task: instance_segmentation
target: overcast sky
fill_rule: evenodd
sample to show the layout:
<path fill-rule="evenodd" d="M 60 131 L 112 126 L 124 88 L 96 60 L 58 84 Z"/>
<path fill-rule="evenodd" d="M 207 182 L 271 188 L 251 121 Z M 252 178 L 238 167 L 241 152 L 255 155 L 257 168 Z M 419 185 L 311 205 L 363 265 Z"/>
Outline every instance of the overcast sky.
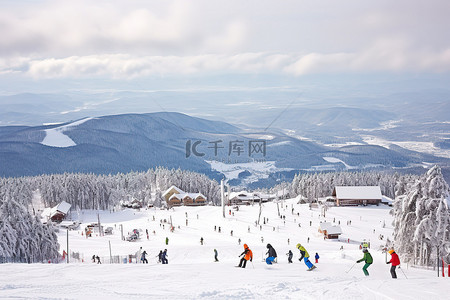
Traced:
<path fill-rule="evenodd" d="M 413 0 L 388 0 L 366 1 L 357 0 L 291 1 L 194 0 L 92 1 L 24 1 L 0 1 L 0 78 L 17 81 L 73 80 L 94 78 L 108 81 L 136 79 L 155 76 L 169 79 L 173 77 L 245 74 L 261 74 L 299 77 L 310 74 L 351 74 L 368 73 L 447 74 L 450 70 L 450 0 L 417 1 Z"/>

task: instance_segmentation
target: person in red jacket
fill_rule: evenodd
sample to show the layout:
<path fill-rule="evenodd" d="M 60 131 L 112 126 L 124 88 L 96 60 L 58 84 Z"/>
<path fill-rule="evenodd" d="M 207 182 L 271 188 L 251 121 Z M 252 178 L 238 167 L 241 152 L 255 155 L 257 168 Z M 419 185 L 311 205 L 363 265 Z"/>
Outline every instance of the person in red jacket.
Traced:
<path fill-rule="evenodd" d="M 393 249 L 392 249 L 387 252 L 390 254 L 391 254 L 391 259 L 387 264 L 391 263 L 390 274 L 391 272 L 392 278 L 397 278 L 396 272 L 395 270 L 398 265 L 400 265 L 400 261 L 398 256 Z"/>

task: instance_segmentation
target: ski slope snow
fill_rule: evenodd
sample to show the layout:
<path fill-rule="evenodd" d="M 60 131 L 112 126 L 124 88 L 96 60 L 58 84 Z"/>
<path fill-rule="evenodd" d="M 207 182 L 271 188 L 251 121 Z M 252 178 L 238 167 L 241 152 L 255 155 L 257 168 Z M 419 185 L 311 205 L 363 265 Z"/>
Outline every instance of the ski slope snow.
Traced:
<path fill-rule="evenodd" d="M 220 207 L 179 207 L 169 210 L 152 209 L 138 211 L 129 209 L 115 212 L 103 211 L 98 212 L 102 226 L 114 228 L 112 235 L 86 237 L 81 234 L 86 225 L 98 220 L 97 211 L 84 211 L 73 213 L 72 217 L 83 222 L 79 230 L 68 231 L 69 249 L 80 254 L 79 261 L 71 257 L 68 264 L 1 264 L 0 298 L 87 299 L 427 299 L 431 297 L 438 299 L 449 299 L 448 288 L 450 284 L 450 278 L 436 278 L 436 271 L 413 268 L 404 264 L 397 270 L 398 280 L 390 279 L 389 267 L 385 262 L 386 256 L 380 249 L 384 244 L 387 237 L 392 238 L 392 219 L 387 206 L 359 207 L 331 207 L 323 218 L 319 209 L 300 204 L 292 200 L 279 201 L 280 219 L 276 203 L 263 203 L 260 223 L 262 227 L 254 225 L 259 213 L 259 205 L 240 206 L 238 211 L 227 206 L 225 219 Z M 140 247 L 148 252 L 149 264 L 133 263 L 109 264 L 111 243 L 111 254 L 123 256 L 136 253 Z M 361 264 L 355 264 L 363 255 L 358 245 L 365 239 L 370 242 L 370 251 L 374 258 L 374 264 L 369 267 L 370 277 L 364 277 Z M 307 273 L 305 263 L 298 261 L 299 252 L 294 246 L 301 242 L 312 257 L 318 252 L 320 257 L 316 270 Z M 343 232 L 339 240 L 324 240 L 318 230 L 319 224 L 324 221 L 340 225 Z M 235 267 L 243 250 L 243 243 L 247 243 L 253 252 L 254 258 L 245 269 Z M 267 242 L 272 244 L 278 254 L 278 263 L 270 266 L 264 262 Z M 123 225 L 124 235 L 136 228 L 142 230 L 141 239 L 135 242 L 122 241 L 120 229 Z M 157 254 L 164 249 L 168 249 L 169 265 L 157 264 Z M 58 235 L 62 251 L 67 249 L 67 230 L 61 230 Z M 94 254 L 101 256 L 102 264 L 93 264 L 90 259 Z M 294 254 L 293 264 L 288 264 L 286 254 L 290 249 Z M 220 262 L 214 262 L 214 249 L 218 250 Z M 176 230 L 170 231 L 170 218 Z M 149 232 L 149 240 L 145 234 L 146 228 Z M 202 236 L 204 240 L 204 245 L 199 244 Z M 384 240 L 379 239 L 380 235 L 384 235 Z M 169 244 L 164 244 L 167 236 Z"/>

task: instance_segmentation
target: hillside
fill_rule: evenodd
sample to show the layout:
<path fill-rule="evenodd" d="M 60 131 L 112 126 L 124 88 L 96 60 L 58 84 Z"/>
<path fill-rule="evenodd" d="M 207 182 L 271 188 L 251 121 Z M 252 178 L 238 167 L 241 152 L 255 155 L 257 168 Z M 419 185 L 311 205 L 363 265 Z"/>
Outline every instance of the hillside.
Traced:
<path fill-rule="evenodd" d="M 224 220 L 220 207 L 176 208 L 170 211 L 152 209 L 140 211 L 126 210 L 113 213 L 104 211 L 100 213 L 101 225 L 114 227 L 113 235 L 100 237 L 96 235 L 87 239 L 80 233 L 86 224 L 97 221 L 96 211 L 74 212 L 72 216 L 82 221 L 80 229 L 69 232 L 69 248 L 80 255 L 80 261 L 71 256 L 69 264 L 3 265 L 2 270 L 11 274 L 0 278 L 0 284 L 4 287 L 0 292 L 1 297 L 59 297 L 62 293 L 69 298 L 86 297 L 90 298 L 127 299 L 155 298 L 166 299 L 222 299 L 226 298 L 269 299 L 424 299 L 430 296 L 441 298 L 446 292 L 449 278 L 436 278 L 436 272 L 411 268 L 405 264 L 397 272 L 398 280 L 390 279 L 389 268 L 385 263 L 385 254 L 378 249 L 385 243 L 378 236 L 390 237 L 393 229 L 388 207 L 332 207 L 323 218 L 317 209 L 310 210 L 307 205 L 298 205 L 293 199 L 280 202 L 280 213 L 285 216 L 286 223 L 278 216 L 276 203 L 264 204 L 261 217 L 261 231 L 254 223 L 258 216 L 259 206 L 241 206 L 239 211 L 233 210 L 234 216 L 227 213 Z M 148 252 L 149 264 L 109 264 L 109 242 L 112 255 L 123 258 L 129 254 L 133 254 L 141 247 Z M 317 230 L 319 222 L 324 221 L 340 223 L 343 233 L 339 240 L 324 240 Z M 370 276 L 364 277 L 361 264 L 354 263 L 363 256 L 358 247 L 363 238 L 370 241 L 370 251 L 374 258 L 374 264 L 369 268 Z M 299 252 L 294 246 L 301 242 L 312 256 L 318 251 L 320 257 L 316 270 L 307 273 L 305 263 L 298 261 Z M 243 250 L 242 243 L 247 243 L 254 253 L 253 262 L 248 264 L 246 269 L 235 268 L 239 260 L 238 256 Z M 134 228 L 143 229 L 143 238 L 136 242 L 121 241 L 119 225 L 123 225 L 125 235 Z M 278 264 L 267 266 L 262 260 L 265 256 L 267 243 L 272 244 L 278 254 Z M 164 248 L 168 249 L 169 265 L 157 264 L 156 254 Z M 61 251 L 66 249 L 66 230 L 59 232 Z M 176 231 L 170 232 L 168 224 L 159 221 L 172 218 Z M 90 259 L 94 254 L 100 256 L 103 264 L 93 264 Z M 294 254 L 293 264 L 288 264 L 286 254 L 291 249 Z M 23 272 L 27 272 L 27 282 L 19 285 L 18 280 Z M 218 249 L 219 262 L 214 262 L 214 249 Z M 147 228 L 150 234 L 149 240 L 144 236 Z M 221 227 L 221 233 L 214 230 L 214 226 Z M 200 237 L 204 237 L 204 245 L 200 245 Z M 169 237 L 169 245 L 165 244 L 165 237 Z"/>
<path fill-rule="evenodd" d="M 125 114 L 82 119 L 62 124 L 39 126 L 0 126 L 0 176 L 23 176 L 70 172 L 78 172 L 100 174 L 108 174 L 120 172 L 141 171 L 160 166 L 168 168 L 179 168 L 203 173 L 215 179 L 220 179 L 225 175 L 234 185 L 262 187 L 273 186 L 278 178 L 292 179 L 295 173 L 302 171 L 353 170 L 372 168 L 384 169 L 417 167 L 427 163 L 440 163 L 445 167 L 449 159 L 393 147 L 389 148 L 373 145 L 352 145 L 337 147 L 324 146 L 311 141 L 301 139 L 276 129 L 264 130 L 245 126 L 241 127 L 218 121 L 213 121 L 176 113 L 163 112 L 147 114 Z M 226 173 L 222 172 L 223 168 L 251 174 L 245 178 L 231 177 Z M 261 167 L 248 167 L 248 163 L 260 162 L 274 167 L 260 171 Z M 215 161 L 229 165 L 217 168 Z M 251 146 L 258 142 L 257 148 Z"/>

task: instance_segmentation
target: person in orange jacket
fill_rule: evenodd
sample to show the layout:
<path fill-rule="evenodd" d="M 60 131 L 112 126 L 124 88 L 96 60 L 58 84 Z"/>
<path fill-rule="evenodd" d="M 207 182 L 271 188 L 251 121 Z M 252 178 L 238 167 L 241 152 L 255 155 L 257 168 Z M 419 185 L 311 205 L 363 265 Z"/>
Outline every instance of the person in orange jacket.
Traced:
<path fill-rule="evenodd" d="M 392 278 L 397 278 L 396 272 L 395 270 L 398 265 L 400 265 L 400 261 L 398 256 L 395 252 L 394 249 L 392 249 L 387 252 L 390 254 L 391 254 L 391 259 L 388 263 L 387 261 L 386 264 L 391 264 L 390 272 L 392 276 Z"/>
<path fill-rule="evenodd" d="M 253 257 L 252 251 L 249 248 L 247 244 L 244 244 L 244 252 L 239 255 L 239 257 L 243 256 L 240 261 L 239 265 L 236 267 L 240 267 L 245 268 L 248 260 L 252 261 Z"/>

